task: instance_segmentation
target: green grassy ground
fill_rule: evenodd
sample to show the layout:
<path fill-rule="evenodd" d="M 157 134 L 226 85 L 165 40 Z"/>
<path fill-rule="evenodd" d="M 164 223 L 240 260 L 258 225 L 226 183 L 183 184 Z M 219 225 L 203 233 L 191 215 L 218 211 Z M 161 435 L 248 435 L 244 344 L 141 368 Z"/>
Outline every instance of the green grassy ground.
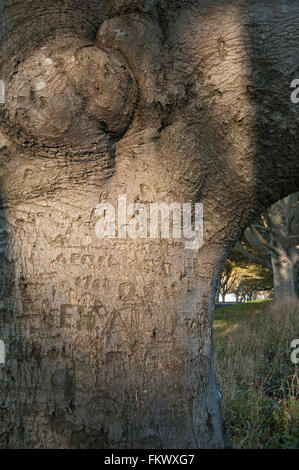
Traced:
<path fill-rule="evenodd" d="M 281 305 L 274 305 L 270 302 L 252 302 L 245 304 L 230 305 L 216 310 L 214 322 L 215 332 L 215 362 L 217 378 L 223 395 L 222 400 L 223 412 L 226 428 L 234 448 L 299 448 L 299 393 L 298 366 L 292 363 L 290 357 L 292 350 L 290 346 L 292 340 L 299 337 L 299 305 L 292 303 Z"/>

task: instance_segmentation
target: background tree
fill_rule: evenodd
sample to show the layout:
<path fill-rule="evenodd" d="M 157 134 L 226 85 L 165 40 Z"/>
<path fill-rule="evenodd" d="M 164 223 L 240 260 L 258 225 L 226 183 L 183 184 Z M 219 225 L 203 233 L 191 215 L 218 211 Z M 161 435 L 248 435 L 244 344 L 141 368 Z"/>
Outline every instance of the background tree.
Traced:
<path fill-rule="evenodd" d="M 1 220 L 1 269 L 2 273 L 0 331 L 7 348 L 7 364 L 1 368 L 0 406 L 1 414 L 0 442 L 2 447 L 208 448 L 225 447 L 226 441 L 222 425 L 220 397 L 213 366 L 213 313 L 215 297 L 223 266 L 234 244 L 244 230 L 267 206 L 299 189 L 298 132 L 299 107 L 290 101 L 290 86 L 298 70 L 299 56 L 298 3 L 293 2 L 194 0 L 63 0 L 56 2 L 45 0 L 0 0 L 0 76 L 6 86 L 6 102 L 0 106 L 1 148 L 0 152 Z M 204 203 L 204 245 L 197 252 L 185 249 L 184 240 L 112 239 L 98 240 L 95 234 L 98 201 L 117 205 L 117 196 L 126 193 L 128 203 L 175 202 Z"/>
<path fill-rule="evenodd" d="M 260 294 L 270 299 L 273 291 L 273 278 L 271 270 L 253 264 L 246 269 L 241 268 L 239 278 L 239 282 L 235 284 L 232 290 L 236 297 L 236 301 L 246 302 L 249 301 L 256 300 Z"/>
<path fill-rule="evenodd" d="M 270 296 L 273 290 L 273 275 L 271 270 L 255 263 L 247 257 L 241 254 L 237 248 L 235 247 L 226 263 L 220 281 L 218 293 L 222 295 L 222 301 L 225 302 L 225 296 L 228 294 L 234 294 L 237 302 L 242 302 L 255 300 L 259 294 Z"/>
<path fill-rule="evenodd" d="M 299 193 L 297 192 L 281 200 L 274 204 L 252 225 L 245 230 L 245 237 L 251 248 L 251 250 L 245 247 L 245 243 L 238 242 L 237 246 L 240 252 L 254 262 L 272 270 L 274 283 L 274 295 L 276 300 L 281 300 L 288 297 L 299 297 Z"/>
<path fill-rule="evenodd" d="M 220 281 L 218 290 L 218 294 L 221 295 L 222 301 L 223 302 L 225 302 L 226 295 L 230 292 L 231 292 L 237 280 L 238 276 L 238 271 L 230 260 L 227 260 L 224 267 Z M 219 302 L 219 298 L 218 296 L 218 300 Z"/>

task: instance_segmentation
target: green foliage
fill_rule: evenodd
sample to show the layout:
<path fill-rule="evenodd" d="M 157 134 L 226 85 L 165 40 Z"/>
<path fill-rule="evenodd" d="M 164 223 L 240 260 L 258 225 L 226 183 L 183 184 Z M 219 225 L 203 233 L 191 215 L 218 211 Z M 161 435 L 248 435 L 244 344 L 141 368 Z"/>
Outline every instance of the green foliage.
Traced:
<path fill-rule="evenodd" d="M 223 395 L 222 403 L 225 422 L 229 436 L 235 448 L 299 448 L 299 392 L 298 365 L 293 365 L 290 359 L 291 351 L 290 345 L 292 340 L 299 337 L 299 304 L 279 305 L 274 305 L 270 302 L 253 302 L 246 304 L 232 305 L 216 310 L 214 323 L 215 329 L 215 361 L 217 378 Z"/>
<path fill-rule="evenodd" d="M 229 293 L 234 293 L 239 300 L 253 300 L 259 292 L 269 292 L 270 295 L 273 290 L 273 274 L 271 270 L 254 263 L 239 252 L 235 247 L 226 263 L 223 271 L 220 283 L 219 291 L 221 295 Z"/>

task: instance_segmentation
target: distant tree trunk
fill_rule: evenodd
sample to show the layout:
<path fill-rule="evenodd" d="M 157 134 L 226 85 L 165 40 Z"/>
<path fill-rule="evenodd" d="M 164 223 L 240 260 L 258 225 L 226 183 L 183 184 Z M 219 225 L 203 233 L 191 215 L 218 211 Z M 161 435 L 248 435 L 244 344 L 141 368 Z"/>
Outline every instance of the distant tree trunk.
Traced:
<path fill-rule="evenodd" d="M 292 258 L 280 257 L 280 258 L 273 256 L 271 258 L 273 268 L 274 293 L 274 297 L 276 301 L 281 301 L 282 299 L 295 298 L 297 297 L 298 293 L 296 289 L 296 281 L 295 276 L 296 262 L 294 265 Z"/>
<path fill-rule="evenodd" d="M 220 395 L 216 382 L 213 359 L 213 314 L 215 297 L 224 263 L 235 241 L 264 208 L 290 192 L 298 191 L 298 109 L 290 102 L 289 87 L 298 63 L 298 7 L 291 1 L 283 2 L 289 14 L 264 2 L 175 1 L 95 0 L 30 1 L 2 0 L 0 12 L 0 76 L 6 87 L 6 103 L 0 106 L 1 278 L 0 336 L 7 346 L 7 362 L 0 370 L 1 448 L 223 448 L 227 442 L 222 423 Z M 95 236 L 96 210 L 99 201 L 115 205 L 119 194 L 126 194 L 128 203 L 204 203 L 204 243 L 200 250 L 186 250 L 182 240 L 161 240 L 120 238 L 100 240 Z M 288 59 L 285 65 L 277 65 L 277 54 Z"/>
<path fill-rule="evenodd" d="M 275 204 L 270 208 L 270 213 L 272 225 L 271 240 L 275 250 L 271 252 L 271 262 L 273 270 L 274 286 L 274 296 L 277 301 L 287 298 L 296 298 L 298 295 L 298 288 L 296 285 L 296 267 L 299 260 L 299 193 L 291 195 Z"/>
<path fill-rule="evenodd" d="M 257 264 L 273 269 L 274 294 L 275 301 L 280 301 L 285 298 L 295 298 L 299 297 L 298 288 L 299 239 L 299 193 L 294 193 L 272 205 L 268 211 L 264 214 L 263 219 L 264 225 L 255 223 L 245 231 L 245 236 L 255 252 L 250 252 L 240 243 L 237 244 L 239 251 Z"/>

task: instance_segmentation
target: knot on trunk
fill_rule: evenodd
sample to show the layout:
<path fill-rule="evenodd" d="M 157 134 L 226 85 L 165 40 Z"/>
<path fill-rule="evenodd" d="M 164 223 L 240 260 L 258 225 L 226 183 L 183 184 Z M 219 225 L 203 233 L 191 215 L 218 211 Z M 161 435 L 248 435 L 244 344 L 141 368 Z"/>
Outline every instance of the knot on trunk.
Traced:
<path fill-rule="evenodd" d="M 105 50 L 95 46 L 82 48 L 75 57 L 76 64 L 73 70 L 73 82 L 77 91 L 83 96 L 86 104 L 86 113 L 91 117 L 97 119 L 109 133 L 118 136 L 122 135 L 131 122 L 137 101 L 138 93 L 137 85 L 134 77 L 125 59 L 119 52 L 108 49 Z"/>
<path fill-rule="evenodd" d="M 174 84 L 175 79 L 168 50 L 163 44 L 164 39 L 159 25 L 153 19 L 146 15 L 137 13 L 133 15 L 118 16 L 107 20 L 103 22 L 97 34 L 96 43 L 100 48 L 109 48 L 109 50 L 120 51 L 127 61 L 138 83 L 139 95 L 139 100 L 138 115 L 141 121 L 148 127 L 152 118 L 153 126 L 161 127 L 161 116 L 164 120 L 168 117 L 169 110 L 176 100 L 180 92 Z"/>
<path fill-rule="evenodd" d="M 23 141 L 35 139 L 43 145 L 50 146 L 70 145 L 75 146 L 91 141 L 95 142 L 103 138 L 103 134 L 117 138 L 124 134 L 131 122 L 136 106 L 138 91 L 135 79 L 124 57 L 117 51 L 100 48 L 92 44 L 87 44 L 75 39 L 67 44 L 61 39 L 38 50 L 15 67 L 8 82 L 8 86 L 5 107 L 5 115 L 7 123 Z"/>

